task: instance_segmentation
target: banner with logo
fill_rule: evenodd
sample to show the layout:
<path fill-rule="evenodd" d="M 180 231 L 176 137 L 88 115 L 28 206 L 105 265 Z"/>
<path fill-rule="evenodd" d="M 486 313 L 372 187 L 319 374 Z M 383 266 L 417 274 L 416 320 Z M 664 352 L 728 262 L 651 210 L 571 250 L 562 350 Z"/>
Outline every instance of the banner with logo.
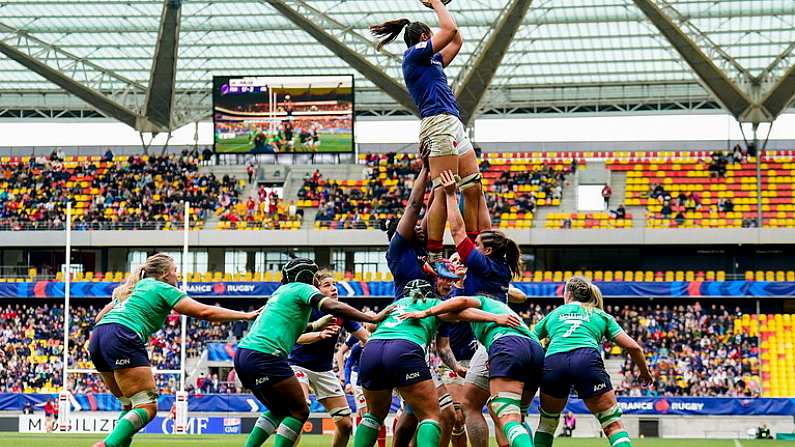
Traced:
<path fill-rule="evenodd" d="M 755 297 L 795 297 L 795 282 L 733 281 L 711 282 L 683 281 L 681 282 L 596 282 L 605 296 L 652 297 L 738 297 L 742 296 Z M 188 284 L 188 292 L 191 296 L 202 297 L 268 297 L 281 285 L 274 282 L 199 282 Z M 39 281 L 37 282 L 0 283 L 0 298 L 64 298 L 64 283 L 52 281 Z M 394 293 L 394 282 L 376 281 L 371 282 L 355 281 L 340 281 L 338 285 L 339 295 L 343 297 L 392 297 Z M 113 290 L 120 283 L 110 282 L 73 282 L 71 286 L 71 296 L 78 298 L 109 298 Z M 518 282 L 513 284 L 531 297 L 557 297 L 562 296 L 563 283 L 549 282 Z"/>
<path fill-rule="evenodd" d="M 71 433 L 108 433 L 113 430 L 118 418 L 118 413 L 81 412 L 71 414 L 67 431 Z M 241 418 L 211 417 L 189 417 L 187 423 L 187 433 L 192 435 L 211 434 L 241 434 Z M 33 415 L 20 415 L 19 420 L 19 432 L 27 433 L 32 432 L 46 432 L 48 422 L 43 414 L 35 414 Z M 174 434 L 174 419 L 167 417 L 157 416 L 148 424 L 139 433 L 162 434 Z M 52 420 L 52 431 L 61 430 L 56 420 Z"/>
<path fill-rule="evenodd" d="M 708 398 L 686 397 L 619 397 L 619 404 L 625 414 L 665 415 L 760 415 L 795 416 L 795 398 Z M 246 412 L 259 413 L 266 410 L 252 394 L 209 394 L 207 395 L 190 395 L 189 400 L 189 412 Z M 91 412 L 120 410 L 118 400 L 110 394 L 76 394 L 73 401 L 73 415 L 77 417 Z M 54 394 L 38 394 L 0 393 L 0 411 L 21 411 L 29 402 L 37 412 L 48 399 L 58 397 Z M 571 398 L 566 409 L 578 414 L 589 413 L 582 400 Z M 161 395 L 158 401 L 158 409 L 169 412 L 174 402 L 174 395 Z M 311 408 L 312 413 L 321 413 L 325 411 L 313 398 Z M 538 413 L 538 398 L 533 402 L 530 413 Z M 348 396 L 351 408 L 356 408 L 352 396 Z M 400 403 L 395 399 L 392 410 L 396 411 Z M 200 420 L 198 428 L 205 429 Z"/>

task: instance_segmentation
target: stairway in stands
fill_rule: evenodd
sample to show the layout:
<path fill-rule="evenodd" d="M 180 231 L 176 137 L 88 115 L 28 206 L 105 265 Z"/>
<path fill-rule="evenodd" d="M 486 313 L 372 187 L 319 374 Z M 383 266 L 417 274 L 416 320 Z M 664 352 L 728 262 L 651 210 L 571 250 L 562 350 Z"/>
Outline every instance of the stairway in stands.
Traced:
<path fill-rule="evenodd" d="M 621 369 L 624 363 L 624 358 L 620 356 L 614 356 L 604 361 L 605 367 L 610 377 L 611 382 L 614 388 L 620 386 L 624 379 L 621 373 Z"/>

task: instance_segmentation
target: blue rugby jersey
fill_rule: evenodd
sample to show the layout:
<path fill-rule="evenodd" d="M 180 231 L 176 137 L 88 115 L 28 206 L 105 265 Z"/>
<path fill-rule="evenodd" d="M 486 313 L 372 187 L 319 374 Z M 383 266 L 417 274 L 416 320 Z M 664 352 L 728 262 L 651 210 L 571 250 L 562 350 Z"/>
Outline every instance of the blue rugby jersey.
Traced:
<path fill-rule="evenodd" d="M 397 231 L 391 239 L 386 255 L 388 266 L 394 278 L 395 292 L 395 300 L 402 298 L 404 294 L 404 289 L 406 284 L 411 281 L 419 279 L 428 279 L 419 262 L 418 258 L 426 255 L 425 250 L 402 237 Z"/>
<path fill-rule="evenodd" d="M 464 281 L 464 290 L 460 294 L 466 296 L 485 295 L 507 304 L 507 296 L 509 285 L 512 279 L 512 274 L 507 262 L 500 260 L 495 260 L 479 252 L 473 242 L 467 238 L 456 247 L 462 261 L 467 267 L 467 272 Z"/>
<path fill-rule="evenodd" d="M 422 118 L 446 113 L 460 118 L 460 114 L 455 97 L 448 83 L 443 64 L 442 55 L 433 51 L 431 40 L 416 44 L 405 51 L 402 66 L 404 78 L 407 88 L 419 110 Z"/>
<path fill-rule="evenodd" d="M 296 344 L 291 351 L 288 357 L 288 362 L 312 371 L 321 372 L 329 371 L 333 369 L 333 363 L 337 339 L 337 336 L 311 343 L 312 344 Z M 357 331 L 361 326 L 358 322 L 354 321 L 344 320 L 335 316 L 335 323 L 351 333 Z M 326 313 L 313 308 L 310 317 L 310 322 L 315 321 L 326 315 Z"/>

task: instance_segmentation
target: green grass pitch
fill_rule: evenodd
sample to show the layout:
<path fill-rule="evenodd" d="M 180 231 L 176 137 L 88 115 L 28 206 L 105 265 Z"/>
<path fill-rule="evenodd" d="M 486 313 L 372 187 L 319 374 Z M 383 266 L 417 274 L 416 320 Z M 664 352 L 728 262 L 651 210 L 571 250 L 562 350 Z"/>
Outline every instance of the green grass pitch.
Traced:
<path fill-rule="evenodd" d="M 243 446 L 246 436 L 220 435 L 184 436 L 172 435 L 139 435 L 134 438 L 133 447 L 170 447 L 174 446 L 209 447 L 234 447 Z M 95 442 L 102 439 L 102 435 L 23 434 L 19 433 L 1 433 L 0 438 L 0 447 L 33 447 L 46 446 L 69 447 L 89 447 Z M 640 447 L 795 447 L 795 442 L 783 441 L 749 440 L 739 440 L 669 439 L 638 439 L 633 441 L 633 446 Z M 575 439 L 557 438 L 554 447 L 608 447 L 608 442 L 603 439 Z M 306 447 L 328 447 L 331 443 L 331 436 L 317 435 L 304 435 L 299 445 Z M 272 446 L 274 440 L 270 440 L 264 445 Z M 348 446 L 353 445 L 352 439 Z M 491 445 L 495 445 L 493 438 Z"/>
<path fill-rule="evenodd" d="M 321 143 L 317 153 L 352 152 L 352 134 L 330 134 L 320 133 L 320 139 Z M 223 142 L 216 142 L 216 149 L 218 153 L 245 153 L 253 150 L 253 144 L 249 142 L 248 137 L 238 137 L 230 140 L 223 140 Z M 295 148 L 294 153 L 302 153 L 307 152 L 302 149 L 300 142 L 297 136 L 294 138 Z"/>

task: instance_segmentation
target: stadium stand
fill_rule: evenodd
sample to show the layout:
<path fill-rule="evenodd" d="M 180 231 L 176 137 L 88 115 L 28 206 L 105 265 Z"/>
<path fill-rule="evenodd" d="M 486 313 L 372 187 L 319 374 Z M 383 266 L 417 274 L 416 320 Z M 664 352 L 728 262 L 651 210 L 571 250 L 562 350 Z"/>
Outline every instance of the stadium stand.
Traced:
<path fill-rule="evenodd" d="M 617 385 L 620 394 L 635 396 L 643 394 L 677 396 L 708 396 L 757 397 L 761 395 L 759 338 L 755 335 L 734 331 L 735 321 L 741 317 L 737 312 L 731 312 L 723 306 L 712 305 L 708 310 L 697 303 L 687 306 L 656 306 L 652 309 L 639 306 L 607 307 L 607 312 L 615 316 L 627 333 L 642 344 L 647 355 L 650 367 L 656 376 L 653 390 L 643 390 L 636 381 L 631 360 L 626 356 L 623 368 L 624 381 Z M 611 348 L 607 351 L 613 354 L 620 353 L 620 349 Z"/>
<path fill-rule="evenodd" d="M 63 157 L 54 152 L 48 157 L 2 157 L 0 163 L 0 228 L 7 230 L 44 229 L 63 229 L 67 200 L 73 200 L 74 226 L 75 230 L 104 229 L 174 229 L 182 220 L 183 212 L 180 203 L 186 200 L 191 203 L 193 228 L 201 228 L 205 220 L 220 206 L 226 208 L 237 203 L 240 187 L 236 179 L 226 176 L 220 179 L 213 174 L 199 174 L 197 160 L 185 151 L 179 156 L 91 156 Z"/>
<path fill-rule="evenodd" d="M 757 180 L 755 159 L 741 149 L 728 154 L 719 151 L 711 152 L 695 151 L 614 153 L 607 158 L 608 168 L 616 172 L 625 172 L 627 177 L 625 205 L 630 206 L 646 206 L 648 228 L 700 228 L 740 228 L 760 226 L 758 220 Z M 771 151 L 761 160 L 762 208 L 763 225 L 771 227 L 795 227 L 792 178 L 795 173 L 795 166 L 792 162 L 792 151 Z"/>
<path fill-rule="evenodd" d="M 795 396 L 795 379 L 793 375 L 792 326 L 795 316 L 783 314 L 757 316 L 733 312 L 723 306 L 703 307 L 696 303 L 688 306 L 632 305 L 608 306 L 607 311 L 614 315 L 627 332 L 641 342 L 658 377 L 655 389 L 642 391 L 630 374 L 632 363 L 620 349 L 608 343 L 604 346 L 608 357 L 622 357 L 624 382 L 615 384 L 621 395 L 710 396 Z M 0 360 L 8 367 L 0 372 L 0 392 L 56 392 L 60 385 L 61 372 L 62 324 L 63 306 L 35 304 L 27 305 L 11 304 L 0 306 Z M 248 327 L 247 323 L 213 323 L 188 320 L 187 358 L 199 358 L 210 342 L 232 342 L 240 338 Z M 71 308 L 72 334 L 71 360 L 74 368 L 91 368 L 87 351 L 88 335 L 99 307 L 78 305 Z M 179 319 L 173 315 L 162 331 L 155 334 L 150 342 L 152 365 L 159 369 L 178 369 L 179 349 L 178 345 Z M 70 381 L 77 392 L 105 392 L 104 385 L 93 374 L 71 374 Z M 236 392 L 226 381 L 208 376 L 193 392 Z M 532 326 L 554 307 L 535 305 L 522 313 L 522 317 Z M 157 375 L 161 392 L 173 392 L 178 384 L 174 375 Z"/>
<path fill-rule="evenodd" d="M 768 397 L 787 397 L 795 395 L 795 354 L 793 350 L 795 346 L 795 337 L 792 332 L 795 327 L 795 315 L 790 314 L 760 315 L 745 315 L 735 320 L 734 333 L 747 336 L 760 338 L 761 363 L 763 396 Z"/>

